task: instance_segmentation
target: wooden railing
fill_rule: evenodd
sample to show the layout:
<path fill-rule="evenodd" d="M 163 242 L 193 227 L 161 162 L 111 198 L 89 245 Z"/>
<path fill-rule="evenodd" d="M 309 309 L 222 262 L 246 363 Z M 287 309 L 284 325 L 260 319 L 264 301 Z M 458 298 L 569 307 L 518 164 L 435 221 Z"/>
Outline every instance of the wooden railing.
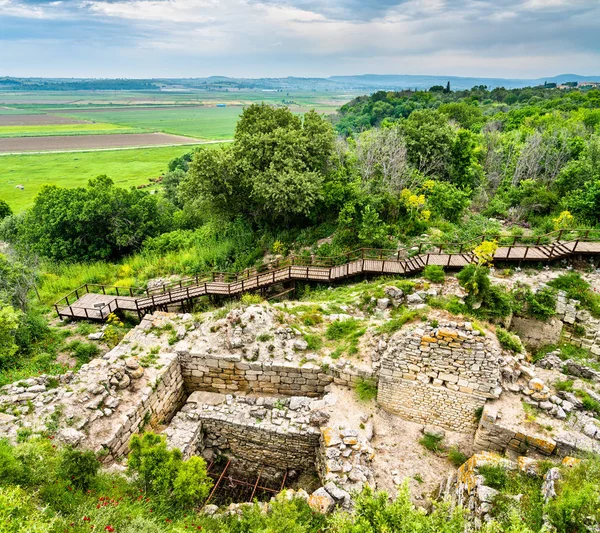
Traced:
<path fill-rule="evenodd" d="M 273 275 L 273 283 L 277 282 L 276 273 L 289 269 L 289 276 L 292 277 L 292 267 L 314 267 L 331 268 L 351 263 L 358 260 L 370 260 L 405 262 L 413 270 L 429 264 L 432 256 L 447 255 L 449 267 L 453 255 L 470 254 L 475 247 L 487 240 L 495 240 L 500 248 L 508 248 L 506 259 L 527 259 L 530 248 L 537 248 L 542 252 L 546 261 L 573 251 L 580 242 L 600 242 L 600 229 L 574 229 L 572 230 L 558 230 L 541 236 L 499 236 L 483 235 L 469 241 L 460 243 L 444 242 L 423 242 L 410 248 L 390 249 L 361 248 L 335 256 L 328 257 L 311 254 L 293 255 L 253 268 L 246 269 L 237 273 L 212 271 L 208 274 L 189 277 L 150 289 L 89 284 L 82 285 L 55 303 L 54 307 L 60 316 L 60 307 L 72 309 L 72 305 L 85 294 L 90 293 L 119 296 L 138 297 L 135 303 L 138 313 L 151 302 L 166 301 L 159 296 L 169 294 L 168 303 L 175 303 L 195 296 L 190 290 L 204 287 L 204 294 L 208 293 L 208 285 L 219 288 L 220 283 L 225 291 L 218 294 L 231 294 L 231 283 L 241 282 L 241 291 L 264 285 L 264 281 Z M 118 308 L 118 298 L 113 306 L 108 305 L 106 316 Z M 525 251 L 517 257 L 511 256 L 511 251 L 516 248 Z M 103 308 L 88 308 L 104 316 Z M 565 241 L 573 246 L 568 251 L 565 247 Z M 178 294 L 174 300 L 172 292 Z M 236 289 L 234 293 L 241 292 Z M 88 313 L 84 311 L 86 318 Z"/>

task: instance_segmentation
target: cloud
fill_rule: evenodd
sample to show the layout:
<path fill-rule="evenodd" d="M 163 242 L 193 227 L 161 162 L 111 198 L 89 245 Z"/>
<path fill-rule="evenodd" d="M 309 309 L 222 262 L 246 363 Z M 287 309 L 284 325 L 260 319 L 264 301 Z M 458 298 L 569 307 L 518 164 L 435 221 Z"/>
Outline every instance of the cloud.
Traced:
<path fill-rule="evenodd" d="M 82 65 L 75 62 L 47 64 L 47 42 L 52 40 L 54 53 L 73 53 L 73 45 L 78 45 L 77 56 L 94 58 L 95 63 L 85 62 L 85 72 L 95 67 L 105 75 L 154 76 L 199 76 L 215 74 L 249 76 L 357 74 L 365 72 L 539 77 L 577 69 L 584 74 L 600 73 L 600 3 L 595 0 L 65 0 L 0 0 L 0 46 L 12 53 L 0 54 L 0 69 L 14 75 L 66 75 L 81 76 Z M 119 50 L 120 55 L 105 60 L 95 47 Z M 37 41 L 45 53 L 33 53 Z"/>

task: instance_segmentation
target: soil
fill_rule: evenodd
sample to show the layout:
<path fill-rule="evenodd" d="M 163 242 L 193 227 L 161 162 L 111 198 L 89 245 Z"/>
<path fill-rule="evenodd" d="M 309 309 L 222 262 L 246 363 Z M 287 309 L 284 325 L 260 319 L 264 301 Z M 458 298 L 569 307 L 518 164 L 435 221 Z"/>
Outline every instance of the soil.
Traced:
<path fill-rule="evenodd" d="M 415 504 L 426 504 L 426 496 L 437 491 L 441 482 L 446 480 L 449 474 L 457 469 L 449 461 L 443 452 L 436 454 L 425 449 L 419 442 L 423 435 L 423 425 L 403 420 L 397 416 L 380 409 L 375 401 L 361 402 L 354 391 L 345 388 L 334 386 L 329 394 L 336 403 L 325 409 L 331 416 L 329 425 L 333 427 L 343 427 L 355 429 L 368 426 L 372 422 L 374 435 L 371 444 L 375 451 L 372 466 L 378 491 L 383 489 L 394 498 L 398 490 L 398 484 L 407 479 L 413 499 Z M 473 453 L 473 434 L 446 431 L 442 444 L 447 449 L 455 446 L 463 453 L 469 456 Z"/>
<path fill-rule="evenodd" d="M 184 145 L 199 144 L 198 140 L 187 137 L 157 133 L 149 133 L 145 134 L 118 134 L 96 135 L 50 136 L 14 138 L 0 138 L 0 153 L 10 153 L 54 151 L 86 150 L 133 147 Z"/>

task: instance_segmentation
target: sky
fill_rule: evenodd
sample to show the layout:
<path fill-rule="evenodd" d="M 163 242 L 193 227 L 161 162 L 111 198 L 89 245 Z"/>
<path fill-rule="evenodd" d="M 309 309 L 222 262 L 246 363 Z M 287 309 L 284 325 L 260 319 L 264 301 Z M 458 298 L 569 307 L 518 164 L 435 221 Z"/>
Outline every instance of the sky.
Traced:
<path fill-rule="evenodd" d="M 0 75 L 58 77 L 201 77 L 215 75 L 241 77 L 321 76 L 365 74 L 421 74 L 513 78 L 548 77 L 563 73 L 600 76 L 600 0 L 0 0 Z"/>

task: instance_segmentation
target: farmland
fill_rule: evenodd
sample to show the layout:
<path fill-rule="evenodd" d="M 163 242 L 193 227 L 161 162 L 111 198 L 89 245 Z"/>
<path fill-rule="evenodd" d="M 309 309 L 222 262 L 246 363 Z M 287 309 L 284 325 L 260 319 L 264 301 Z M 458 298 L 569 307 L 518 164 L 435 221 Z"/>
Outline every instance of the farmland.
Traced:
<path fill-rule="evenodd" d="M 5 199 L 16 213 L 29 207 L 42 185 L 51 184 L 67 187 L 84 186 L 90 178 L 102 174 L 106 174 L 122 187 L 135 186 L 148 183 L 150 178 L 156 178 L 167 170 L 167 165 L 170 160 L 194 149 L 194 145 L 169 147 L 65 153 L 30 154 L 0 156 L 0 198 Z M 16 189 L 16 185 L 24 185 L 24 190 Z M 207 145 L 211 147 L 219 145 Z"/>
<path fill-rule="evenodd" d="M 232 138 L 238 118 L 246 105 L 263 102 L 278 106 L 287 106 L 295 113 L 302 113 L 313 108 L 322 113 L 331 113 L 354 95 L 312 91 L 264 91 L 260 90 L 200 91 L 69 91 L 0 92 L 0 153 L 0 179 L 0 196 L 17 212 L 28 208 L 42 185 L 80 186 L 99 174 L 106 174 L 122 187 L 144 184 L 166 171 L 169 160 L 193 149 L 183 143 L 228 140 Z M 15 189 L 16 185 L 23 185 L 25 190 Z M 152 145 L 162 145 L 155 148 L 147 148 Z"/>

